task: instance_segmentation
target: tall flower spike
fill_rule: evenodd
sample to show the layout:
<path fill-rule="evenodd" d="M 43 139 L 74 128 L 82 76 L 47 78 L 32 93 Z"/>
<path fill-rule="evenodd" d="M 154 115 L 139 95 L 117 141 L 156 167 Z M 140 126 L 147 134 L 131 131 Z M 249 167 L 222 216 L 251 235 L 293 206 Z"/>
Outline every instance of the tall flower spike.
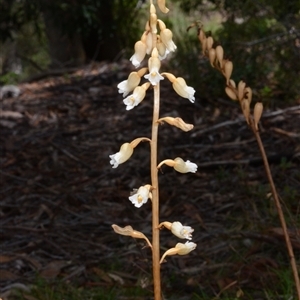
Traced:
<path fill-rule="evenodd" d="M 161 63 L 158 57 L 158 52 L 157 48 L 154 48 L 152 52 L 151 56 L 148 61 L 149 74 L 145 75 L 144 77 L 150 81 L 152 85 L 156 85 L 159 81 L 164 79 L 164 77 L 159 74 L 159 70 L 161 65 Z"/>
<path fill-rule="evenodd" d="M 150 84 L 148 81 L 146 84 L 145 82 L 142 86 L 138 86 L 134 89 L 133 94 L 124 99 L 123 102 L 126 106 L 126 110 L 130 110 L 134 108 L 136 106 L 144 99 L 146 94 L 146 90 L 149 88 Z"/>
<path fill-rule="evenodd" d="M 197 170 L 197 166 L 196 164 L 191 162 L 188 159 L 185 163 L 182 159 L 178 157 L 173 160 L 169 159 L 162 161 L 157 167 L 158 170 L 163 164 L 169 165 L 168 166 L 172 167 L 177 171 L 181 173 L 186 173 L 190 172 L 195 173 Z"/>
<path fill-rule="evenodd" d="M 141 40 L 136 42 L 134 48 L 135 52 L 133 56 L 130 59 L 130 60 L 135 67 L 139 67 L 141 62 L 142 62 L 146 55 L 147 48 L 146 41 L 147 37 L 147 33 L 145 32 L 144 32 L 141 38 Z"/>
<path fill-rule="evenodd" d="M 178 254 L 179 255 L 185 255 L 189 253 L 195 249 L 197 245 L 195 243 L 187 241 L 185 244 L 181 243 L 177 243 L 175 247 L 176 248 L 172 248 L 166 251 L 161 258 L 160 262 L 161 264 L 164 260 L 166 256 L 174 255 Z"/>
<path fill-rule="evenodd" d="M 135 190 L 131 196 L 130 195 L 129 199 L 134 205 L 134 206 L 139 208 L 140 207 L 147 202 L 149 198 L 152 199 L 152 193 L 150 192 L 151 188 L 151 185 L 148 184 L 148 185 L 141 186 L 138 190 Z"/>
<path fill-rule="evenodd" d="M 176 78 L 173 74 L 169 73 L 162 73 L 162 75 L 167 77 L 173 85 L 173 87 L 176 93 L 182 97 L 190 100 L 190 102 L 194 103 L 195 101 L 195 96 L 194 98 L 195 91 L 193 87 L 188 86 L 183 78 L 179 77 Z"/>
<path fill-rule="evenodd" d="M 187 239 L 191 240 L 192 238 L 192 232 L 195 230 L 189 226 L 183 226 L 181 223 L 177 221 L 172 223 L 165 221 L 160 224 L 158 228 L 166 227 L 168 229 L 176 236 L 182 239 Z"/>
<path fill-rule="evenodd" d="M 140 71 L 130 73 L 127 80 L 125 80 L 118 84 L 118 85 L 119 93 L 123 93 L 123 97 L 127 96 L 129 93 L 130 92 L 134 90 L 139 84 L 142 76 L 146 73 L 147 69 L 148 68 L 143 68 L 139 70 Z"/>

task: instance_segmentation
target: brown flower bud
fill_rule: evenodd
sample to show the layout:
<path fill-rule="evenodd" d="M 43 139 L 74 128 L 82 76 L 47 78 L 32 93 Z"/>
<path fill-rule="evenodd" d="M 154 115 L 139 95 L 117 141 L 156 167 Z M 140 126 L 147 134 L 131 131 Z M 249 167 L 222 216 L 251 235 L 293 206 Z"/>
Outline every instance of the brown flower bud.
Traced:
<path fill-rule="evenodd" d="M 220 65 L 221 68 L 222 66 L 224 54 L 224 51 L 222 47 L 223 46 L 218 45 L 216 48 L 216 55 Z"/>
<path fill-rule="evenodd" d="M 229 86 L 235 89 L 236 87 L 236 82 L 235 84 L 234 80 L 230 79 L 229 82 Z"/>
<path fill-rule="evenodd" d="M 246 83 L 244 81 L 240 81 L 238 84 L 238 98 L 241 102 L 244 97 L 244 90 L 246 86 Z"/>
<path fill-rule="evenodd" d="M 248 100 L 249 99 L 243 99 L 241 103 L 241 105 L 242 111 L 245 117 L 247 123 L 249 124 L 250 112 L 250 104 Z"/>
<path fill-rule="evenodd" d="M 235 92 L 232 88 L 228 87 L 227 88 L 226 86 L 225 91 L 229 98 L 231 98 L 233 100 L 237 100 L 237 96 Z"/>
<path fill-rule="evenodd" d="M 213 41 L 214 42 L 212 37 L 210 35 L 207 39 L 206 45 L 207 43 L 207 48 L 209 51 L 212 47 L 213 45 Z"/>
<path fill-rule="evenodd" d="M 256 130 L 258 130 L 258 124 L 262 115 L 263 109 L 263 104 L 261 102 L 257 102 L 254 107 L 254 112 L 253 117 L 254 115 L 254 121 Z"/>
<path fill-rule="evenodd" d="M 233 68 L 233 64 L 232 62 L 228 60 L 228 61 L 225 62 L 224 67 L 224 74 L 226 79 L 226 83 L 228 84 L 231 76 L 232 74 Z"/>
<path fill-rule="evenodd" d="M 215 67 L 215 64 L 214 66 L 216 57 L 216 52 L 214 48 L 211 48 L 208 52 L 210 63 L 212 67 Z"/>

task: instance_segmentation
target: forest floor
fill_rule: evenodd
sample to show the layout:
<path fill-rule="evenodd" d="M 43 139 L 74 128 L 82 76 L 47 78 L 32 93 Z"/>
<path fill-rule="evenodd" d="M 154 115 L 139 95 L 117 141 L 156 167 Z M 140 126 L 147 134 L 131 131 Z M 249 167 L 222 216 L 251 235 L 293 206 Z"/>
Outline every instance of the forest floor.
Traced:
<path fill-rule="evenodd" d="M 112 224 L 129 225 L 151 237 L 151 204 L 147 203 L 140 208 L 135 208 L 128 199 L 131 190 L 150 182 L 148 143 L 139 144 L 130 160 L 113 170 L 109 162 L 109 155 L 118 152 L 121 145 L 141 136 L 150 137 L 152 112 L 151 89 L 143 102 L 133 110 L 126 111 L 116 85 L 127 77 L 131 69 L 127 64 L 108 64 L 102 63 L 60 76 L 54 76 L 19 85 L 22 92 L 19 97 L 2 99 L 0 116 L 1 178 L 1 213 L 0 298 L 9 299 L 14 286 L 26 291 L 39 277 L 51 283 L 59 281 L 85 288 L 101 287 L 109 289 L 116 286 L 126 288 L 140 286 L 151 293 L 151 252 L 143 241 L 116 235 L 111 228 Z M 159 128 L 159 161 L 179 156 L 198 164 L 198 173 L 180 174 L 165 166 L 159 174 L 160 188 L 160 221 L 179 221 L 194 228 L 193 239 L 198 248 L 186 256 L 171 256 L 162 265 L 163 291 L 169 298 L 173 295 L 182 296 L 207 294 L 212 297 L 225 292 L 236 296 L 251 290 L 251 299 L 265 299 L 263 291 L 272 289 L 279 300 L 286 293 L 283 273 L 293 283 L 284 239 L 256 142 L 243 117 L 237 104 L 223 98 L 207 103 L 196 97 L 195 105 L 176 95 L 169 82 L 163 82 L 161 89 L 161 116 L 180 116 L 188 123 L 194 124 L 195 128 L 187 133 L 165 124 Z M 261 135 L 281 199 L 295 253 L 299 264 L 300 246 L 300 100 L 293 105 L 264 111 L 261 123 Z M 179 242 L 168 230 L 161 230 L 162 252 Z"/>

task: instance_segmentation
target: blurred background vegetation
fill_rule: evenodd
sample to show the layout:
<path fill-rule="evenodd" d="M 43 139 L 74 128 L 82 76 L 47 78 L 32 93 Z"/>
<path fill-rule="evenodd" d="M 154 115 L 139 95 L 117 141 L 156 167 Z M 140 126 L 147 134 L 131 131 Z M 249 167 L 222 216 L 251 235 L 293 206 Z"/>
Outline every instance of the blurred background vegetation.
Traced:
<path fill-rule="evenodd" d="M 174 33 L 174 41 L 178 48 L 176 52 L 171 58 L 169 67 L 175 73 L 186 77 L 189 84 L 197 89 L 198 97 L 212 101 L 218 97 L 224 97 L 224 78 L 210 67 L 206 59 L 202 57 L 196 34 L 196 29 L 186 30 L 191 23 L 197 21 L 203 24 L 205 31 L 211 32 L 215 40 L 224 47 L 226 56 L 234 62 L 233 78 L 238 82 L 241 78 L 254 89 L 255 96 L 271 107 L 276 102 L 289 104 L 299 100 L 300 82 L 300 0 L 292 0 L 284 2 L 278 0 L 229 0 L 169 0 L 167 4 L 171 10 L 168 15 L 158 15 Z M 0 18 L 0 84 L 15 83 L 33 74 L 53 68 L 77 67 L 95 61 L 117 61 L 123 57 L 128 59 L 131 55 L 135 41 L 140 38 L 145 25 L 145 6 L 149 1 L 128 0 L 0 0 L 1 13 Z"/>

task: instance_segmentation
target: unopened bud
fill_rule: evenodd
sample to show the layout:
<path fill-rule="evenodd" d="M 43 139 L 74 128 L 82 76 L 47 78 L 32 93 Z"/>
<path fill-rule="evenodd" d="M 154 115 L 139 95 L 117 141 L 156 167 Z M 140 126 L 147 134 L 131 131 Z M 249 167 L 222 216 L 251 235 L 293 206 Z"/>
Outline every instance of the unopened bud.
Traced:
<path fill-rule="evenodd" d="M 242 111 L 245 117 L 247 123 L 249 124 L 250 110 L 250 105 L 248 99 L 243 99 L 241 103 L 241 105 Z"/>
<path fill-rule="evenodd" d="M 222 68 L 222 64 L 224 55 L 224 51 L 222 47 L 223 46 L 218 45 L 216 48 L 216 55 L 220 65 Z"/>
<path fill-rule="evenodd" d="M 225 89 L 225 91 L 229 98 L 231 98 L 233 100 L 237 100 L 237 96 L 234 90 L 231 88 L 227 86 Z"/>
<path fill-rule="evenodd" d="M 157 33 L 157 17 L 156 13 L 151 13 L 150 16 L 150 25 L 151 31 L 154 35 L 155 34 Z"/>
<path fill-rule="evenodd" d="M 244 90 L 246 86 L 246 83 L 244 81 L 240 81 L 238 84 L 238 98 L 241 102 L 244 97 Z"/>
<path fill-rule="evenodd" d="M 212 67 L 215 67 L 214 63 L 215 63 L 216 56 L 216 52 L 214 48 L 211 48 L 208 52 L 210 63 Z"/>
<path fill-rule="evenodd" d="M 236 87 L 236 82 L 235 84 L 234 80 L 230 79 L 229 82 L 229 86 L 235 89 Z"/>
<path fill-rule="evenodd" d="M 213 44 L 213 42 L 214 42 L 212 37 L 210 35 L 207 39 L 207 43 L 206 41 L 207 45 L 206 45 L 208 50 L 209 50 L 212 48 Z"/>
<path fill-rule="evenodd" d="M 263 109 L 263 104 L 261 102 L 257 102 L 254 107 L 254 114 L 253 112 L 255 127 L 257 131 L 258 129 L 258 124 L 262 115 Z"/>
<path fill-rule="evenodd" d="M 224 67 L 224 74 L 226 79 L 226 83 L 228 84 L 231 76 L 232 74 L 233 68 L 233 64 L 232 62 L 228 60 L 228 61 L 225 62 Z"/>

